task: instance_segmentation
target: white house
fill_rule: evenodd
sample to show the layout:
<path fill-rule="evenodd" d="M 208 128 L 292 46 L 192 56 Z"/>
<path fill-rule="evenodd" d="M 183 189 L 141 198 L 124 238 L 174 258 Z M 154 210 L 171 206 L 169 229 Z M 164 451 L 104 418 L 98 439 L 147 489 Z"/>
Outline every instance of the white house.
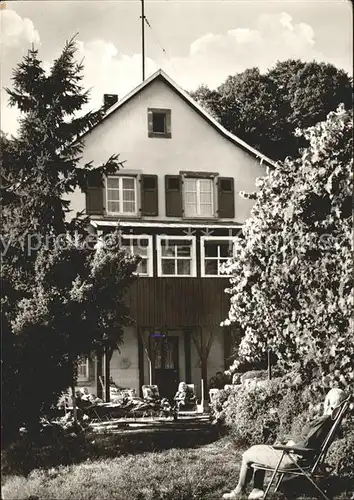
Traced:
<path fill-rule="evenodd" d="M 253 202 L 238 195 L 240 191 L 255 191 L 255 178 L 264 175 L 266 166 L 275 165 L 272 161 L 229 132 L 203 110 L 194 100 L 160 69 L 126 96 L 109 107 L 102 121 L 84 136 L 85 147 L 82 162 L 99 165 L 118 152 L 125 167 L 105 180 L 103 189 L 98 179 L 92 178 L 86 192 L 76 191 L 70 200 L 73 211 L 86 210 L 96 231 L 102 235 L 119 224 L 123 231 L 123 242 L 129 251 L 142 255 L 138 280 L 132 287 L 127 298 L 135 324 L 125 330 L 123 347 L 112 356 L 110 367 L 112 377 L 119 386 L 133 388 L 138 392 L 144 383 L 154 382 L 159 385 L 161 394 L 168 397 L 174 394 L 179 380 L 196 384 L 200 396 L 200 382 L 225 369 L 230 353 L 230 334 L 219 326 L 228 311 L 228 296 L 223 292 L 229 281 L 219 273 L 219 266 L 232 252 L 232 240 L 250 213 Z M 82 361 L 80 368 L 80 384 L 100 388 L 97 379 L 100 368 L 96 359 Z"/>

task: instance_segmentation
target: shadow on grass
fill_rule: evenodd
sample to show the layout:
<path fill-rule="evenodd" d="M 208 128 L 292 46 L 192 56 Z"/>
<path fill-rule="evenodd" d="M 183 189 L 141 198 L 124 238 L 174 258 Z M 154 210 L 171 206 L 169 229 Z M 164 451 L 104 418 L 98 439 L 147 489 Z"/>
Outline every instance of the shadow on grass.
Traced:
<path fill-rule="evenodd" d="M 147 452 L 167 450 L 173 448 L 193 448 L 214 442 L 219 436 L 215 428 L 204 434 L 194 434 L 193 432 L 177 433 L 172 430 L 163 433 L 127 434 L 100 434 L 87 432 L 77 435 L 60 432 L 48 432 L 30 436 L 26 434 L 2 451 L 1 473 L 6 475 L 15 474 L 28 475 L 32 470 L 40 468 L 46 469 L 60 465 L 68 465 L 77 464 L 87 460 L 93 460 Z"/>
<path fill-rule="evenodd" d="M 288 500 L 292 499 L 305 500 L 321 498 L 321 497 L 314 487 L 304 478 L 292 478 L 294 479 L 285 480 L 281 488 L 281 492 L 278 497 L 273 494 L 274 499 L 284 499 Z M 328 497 L 338 499 L 349 500 L 353 498 L 354 490 L 354 477 L 348 475 L 338 476 L 331 475 L 328 479 L 320 481 L 318 484 Z"/>

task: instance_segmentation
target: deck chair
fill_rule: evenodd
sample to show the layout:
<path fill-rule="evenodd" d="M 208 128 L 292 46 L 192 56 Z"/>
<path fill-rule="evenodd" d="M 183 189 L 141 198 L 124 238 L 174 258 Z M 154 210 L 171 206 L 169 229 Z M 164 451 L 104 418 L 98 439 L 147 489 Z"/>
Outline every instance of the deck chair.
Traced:
<path fill-rule="evenodd" d="M 157 385 L 143 385 L 142 388 L 142 392 L 143 398 L 144 400 L 157 402 L 161 399 L 160 397 L 159 390 Z"/>
<path fill-rule="evenodd" d="M 143 385 L 142 388 L 142 392 L 143 400 L 150 405 L 150 408 L 144 412 L 144 416 L 153 416 L 156 411 L 156 410 L 160 408 L 161 397 L 160 396 L 159 389 L 157 385 Z"/>
<path fill-rule="evenodd" d="M 316 449 L 282 445 L 273 445 L 274 450 L 280 450 L 283 452 L 275 469 L 256 463 L 252 464 L 253 469 L 273 472 L 263 497 L 263 500 L 266 499 L 272 486 L 278 474 L 274 492 L 278 491 L 279 487 L 285 476 L 303 477 L 311 483 L 325 500 L 329 499 L 314 480 L 324 478 L 325 463 L 324 463 L 328 450 L 334 439 L 339 426 L 349 408 L 349 397 L 334 410 L 336 414 L 331 427 L 320 448 Z M 281 468 L 281 463 L 286 454 L 294 464 L 294 467 Z M 298 461 L 293 457 L 293 453 L 301 457 Z"/>
<path fill-rule="evenodd" d="M 190 397 L 190 401 L 188 401 L 186 405 L 185 405 L 181 408 L 179 408 L 179 405 L 176 405 L 176 409 L 177 413 L 190 412 L 198 411 L 197 410 L 197 403 L 195 393 L 195 388 L 194 384 L 185 384 L 187 385 L 187 389 L 189 393 Z"/>
<path fill-rule="evenodd" d="M 190 406 L 188 407 L 191 409 L 186 411 L 196 411 L 197 407 L 197 404 L 195 392 L 195 388 L 194 384 L 187 384 L 187 386 L 193 399 L 190 402 Z"/>
<path fill-rule="evenodd" d="M 209 390 L 209 399 L 211 405 L 216 398 L 220 392 L 220 389 L 213 388 Z"/>

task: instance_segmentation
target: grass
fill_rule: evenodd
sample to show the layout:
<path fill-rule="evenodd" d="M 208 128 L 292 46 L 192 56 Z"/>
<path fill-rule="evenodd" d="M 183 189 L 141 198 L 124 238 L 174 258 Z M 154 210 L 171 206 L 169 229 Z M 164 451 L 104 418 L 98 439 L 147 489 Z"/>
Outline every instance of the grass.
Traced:
<path fill-rule="evenodd" d="M 239 455 L 231 452 L 226 441 L 222 440 L 196 449 L 175 449 L 159 452 L 148 452 L 138 455 L 130 455 L 107 459 L 88 460 L 80 464 L 33 470 L 27 477 L 19 475 L 3 476 L 2 499 L 7 500 L 11 499 L 22 500 L 27 499 L 31 496 L 41 499 L 57 499 L 94 500 L 98 499 L 133 500 L 196 500 L 218 498 L 234 484 L 239 464 Z"/>
<path fill-rule="evenodd" d="M 42 500 L 46 499 L 77 500 L 199 500 L 219 500 L 224 492 L 233 488 L 237 481 L 241 452 L 235 450 L 228 438 L 225 437 L 214 442 L 194 448 L 180 449 L 174 448 L 169 450 L 146 452 L 138 454 L 124 454 L 111 458 L 87 459 L 83 462 L 69 465 L 58 465 L 54 467 L 34 469 L 28 475 L 18 474 L 3 474 L 2 500 Z M 348 489 L 335 498 L 349 499 L 352 494 Z"/>

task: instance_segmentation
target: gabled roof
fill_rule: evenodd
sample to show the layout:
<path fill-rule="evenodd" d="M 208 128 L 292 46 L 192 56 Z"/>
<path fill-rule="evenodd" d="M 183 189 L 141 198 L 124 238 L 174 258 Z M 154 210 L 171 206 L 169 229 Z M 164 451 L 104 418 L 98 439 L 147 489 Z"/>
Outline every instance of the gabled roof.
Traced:
<path fill-rule="evenodd" d="M 175 83 L 163 70 L 159 69 L 135 88 L 129 93 L 115 104 L 108 109 L 100 122 L 98 123 L 82 136 L 86 135 L 99 125 L 104 120 L 110 116 L 118 110 L 145 88 L 154 81 L 159 79 L 162 80 L 194 109 L 201 116 L 222 135 L 235 144 L 248 152 L 260 160 L 261 164 L 264 162 L 270 166 L 276 167 L 276 162 L 267 157 L 238 137 L 227 130 L 216 120 L 210 115 L 184 90 Z"/>

